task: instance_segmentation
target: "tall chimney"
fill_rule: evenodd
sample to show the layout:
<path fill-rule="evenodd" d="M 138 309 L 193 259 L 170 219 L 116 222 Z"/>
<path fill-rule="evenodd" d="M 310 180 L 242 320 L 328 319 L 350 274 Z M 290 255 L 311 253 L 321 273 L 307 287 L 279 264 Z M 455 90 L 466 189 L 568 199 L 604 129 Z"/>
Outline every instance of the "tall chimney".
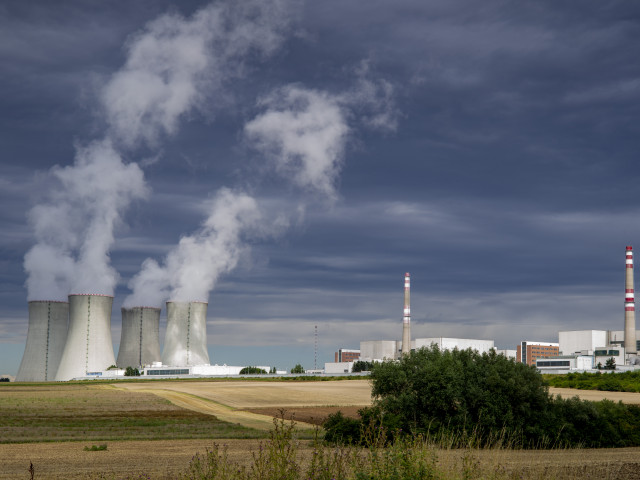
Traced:
<path fill-rule="evenodd" d="M 402 348 L 402 355 L 409 354 L 411 350 L 411 343 L 410 320 L 411 316 L 410 311 L 410 274 L 405 272 L 404 299 L 403 327 Z"/>
<path fill-rule="evenodd" d="M 636 341 L 635 303 L 634 292 L 633 263 L 633 255 L 632 246 L 626 246 L 626 270 L 625 293 L 625 328 L 624 345 L 626 354 L 637 354 Z"/>

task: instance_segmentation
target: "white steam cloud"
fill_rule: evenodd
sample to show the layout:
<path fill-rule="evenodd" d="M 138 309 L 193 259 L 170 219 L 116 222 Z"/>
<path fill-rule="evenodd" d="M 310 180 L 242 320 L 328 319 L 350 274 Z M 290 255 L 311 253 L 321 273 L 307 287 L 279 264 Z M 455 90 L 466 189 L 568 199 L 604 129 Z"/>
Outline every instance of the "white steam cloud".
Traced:
<path fill-rule="evenodd" d="M 284 87 L 261 99 L 258 105 L 267 108 L 266 112 L 260 115 L 245 125 L 245 134 L 255 147 L 272 160 L 277 170 L 282 174 L 293 179 L 294 183 L 303 188 L 316 190 L 331 198 L 335 198 L 335 181 L 339 171 L 349 130 L 338 97 L 325 92 L 307 89 L 295 85 Z"/>
<path fill-rule="evenodd" d="M 176 14 L 164 15 L 149 23 L 144 31 L 132 37 L 127 46 L 128 57 L 124 68 L 116 73 L 104 90 L 102 97 L 111 131 L 119 139 L 130 146 L 142 141 L 154 145 L 162 133 L 170 134 L 175 132 L 180 118 L 193 107 L 202 103 L 210 93 L 219 93 L 228 80 L 242 75 L 246 69 L 245 58 L 250 53 L 266 56 L 274 52 L 283 41 L 283 34 L 289 22 L 291 2 L 282 0 L 256 1 L 224 2 L 201 9 L 188 19 Z"/>
<path fill-rule="evenodd" d="M 28 299 L 65 299 L 70 292 L 111 294 L 118 279 L 117 273 L 110 265 L 108 253 L 114 241 L 114 229 L 120 220 L 123 212 L 132 200 L 144 197 L 147 193 L 142 170 L 135 164 L 125 164 L 109 140 L 92 142 L 84 147 L 78 147 L 74 165 L 62 168 L 54 167 L 51 172 L 55 187 L 48 193 L 48 203 L 34 207 L 30 213 L 30 220 L 34 228 L 37 244 L 25 255 L 25 269 L 28 274 Z"/>
<path fill-rule="evenodd" d="M 395 107 L 393 87 L 388 81 L 370 79 L 368 63 L 357 68 L 358 81 L 353 89 L 337 94 L 302 87 L 298 85 L 289 85 L 278 89 L 258 101 L 258 107 L 267 109 L 245 125 L 244 133 L 250 144 L 271 161 L 277 171 L 301 188 L 320 192 L 335 201 L 336 195 L 336 181 L 340 172 L 350 132 L 359 124 L 376 130 L 391 131 L 396 130 L 398 113 Z"/>
<path fill-rule="evenodd" d="M 55 166 L 51 171 L 53 183 L 46 202 L 33 208 L 29 217 L 34 229 L 36 243 L 24 257 L 29 299 L 65 299 L 69 292 L 113 294 L 118 276 L 110 264 L 109 252 L 115 240 L 114 231 L 131 201 L 147 196 L 148 192 L 142 171 L 135 163 L 125 164 L 117 148 L 134 148 L 140 144 L 155 145 L 162 136 L 172 134 L 177 130 L 180 119 L 213 95 L 224 96 L 224 83 L 230 79 L 242 76 L 248 68 L 244 61 L 250 56 L 265 57 L 275 51 L 283 41 L 283 34 L 291 16 L 289 0 L 223 2 L 204 7 L 188 19 L 176 14 L 164 15 L 149 23 L 143 31 L 130 39 L 127 46 L 127 59 L 123 68 L 112 76 L 98 96 L 108 125 L 104 138 L 78 148 L 74 164 L 63 168 Z"/>
<path fill-rule="evenodd" d="M 149 305 L 158 306 L 168 299 L 175 301 L 208 301 L 209 293 L 214 287 L 220 275 L 234 269 L 244 248 L 244 237 L 251 231 L 258 232 L 261 218 L 256 200 L 248 195 L 223 188 L 218 193 L 210 208 L 209 216 L 198 231 L 189 236 L 182 237 L 176 247 L 172 249 L 161 264 L 152 259 L 147 259 L 143 264 L 141 270 L 129 283 L 133 293 L 125 299 L 124 305 L 128 307 Z"/>

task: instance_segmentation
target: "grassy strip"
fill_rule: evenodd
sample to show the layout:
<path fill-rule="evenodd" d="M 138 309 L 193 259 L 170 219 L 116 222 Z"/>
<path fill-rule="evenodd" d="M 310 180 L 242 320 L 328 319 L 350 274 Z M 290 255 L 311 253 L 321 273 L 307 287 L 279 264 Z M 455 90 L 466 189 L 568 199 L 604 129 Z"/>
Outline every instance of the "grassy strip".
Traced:
<path fill-rule="evenodd" d="M 586 390 L 613 391 L 614 392 L 640 392 L 640 371 L 628 371 L 619 373 L 603 373 L 599 372 L 593 373 L 571 373 L 560 375 L 542 375 L 549 386 L 561 388 L 572 388 Z"/>

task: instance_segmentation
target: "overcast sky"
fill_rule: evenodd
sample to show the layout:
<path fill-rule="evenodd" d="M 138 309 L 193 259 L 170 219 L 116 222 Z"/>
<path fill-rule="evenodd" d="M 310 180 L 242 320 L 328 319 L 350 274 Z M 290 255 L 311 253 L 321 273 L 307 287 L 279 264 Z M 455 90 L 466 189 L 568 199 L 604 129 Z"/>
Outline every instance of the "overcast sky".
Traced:
<path fill-rule="evenodd" d="M 318 366 L 332 360 L 337 348 L 358 348 L 360 340 L 401 339 L 404 272 L 412 275 L 412 336 L 494 339 L 497 347 L 514 349 L 520 340 L 556 341 L 560 329 L 624 329 L 624 245 L 640 246 L 639 146 L 640 132 L 640 6 L 636 2 L 488 1 L 278 1 L 253 3 L 143 0 L 102 2 L 64 1 L 0 2 L 0 225 L 0 374 L 16 374 L 27 334 L 27 299 L 41 299 L 52 277 L 51 293 L 114 293 L 112 333 L 117 354 L 123 301 L 157 303 L 184 297 L 208 300 L 208 341 L 212 363 L 314 367 L 314 325 L 318 330 Z M 161 342 L 167 314 L 162 310 Z"/>

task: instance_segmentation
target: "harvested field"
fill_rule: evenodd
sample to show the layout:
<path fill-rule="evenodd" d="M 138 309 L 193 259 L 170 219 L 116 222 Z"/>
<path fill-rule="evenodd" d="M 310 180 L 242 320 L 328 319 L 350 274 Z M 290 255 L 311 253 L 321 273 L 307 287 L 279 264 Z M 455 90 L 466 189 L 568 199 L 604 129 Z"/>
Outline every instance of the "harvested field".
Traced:
<path fill-rule="evenodd" d="M 355 406 L 320 406 L 316 407 L 301 407 L 279 408 L 272 407 L 266 408 L 256 408 L 246 409 L 250 412 L 275 418 L 285 418 L 287 421 L 292 419 L 297 422 L 302 422 L 314 425 L 322 425 L 329 415 L 341 411 L 344 416 L 355 419 L 359 418 L 358 411 L 363 407 Z"/>
<path fill-rule="evenodd" d="M 371 386 L 369 380 L 338 380 L 340 381 L 317 382 L 270 382 L 248 381 L 206 382 L 155 382 L 151 384 L 144 382 L 115 384 L 119 388 L 135 391 L 152 389 L 174 391 L 190 394 L 224 405 L 238 409 L 274 407 L 326 406 L 330 405 L 347 406 L 366 406 L 371 404 Z"/>
<path fill-rule="evenodd" d="M 555 388 L 553 387 L 549 389 L 551 394 L 558 395 L 564 398 L 571 398 L 577 396 L 582 400 L 597 401 L 607 399 L 616 402 L 620 401 L 626 404 L 635 404 L 640 405 L 640 393 L 624 392 L 614 392 L 591 390 L 583 390 L 567 388 Z"/>
<path fill-rule="evenodd" d="M 0 444 L 0 453 L 3 458 L 3 468 L 0 472 L 0 479 L 28 478 L 27 467 L 33 461 L 37 480 L 115 479 L 138 478 L 157 480 L 174 479 L 184 470 L 195 453 L 203 453 L 214 442 L 205 440 L 133 441 L 109 442 L 107 451 L 89 452 L 83 450 L 85 443 L 70 442 L 41 444 L 37 446 L 22 444 Z M 558 479 L 598 478 L 604 480 L 640 479 L 640 448 L 635 448 L 615 449 L 531 451 L 496 450 L 437 450 L 438 463 L 445 468 L 450 465 L 460 465 L 464 458 L 489 471 L 511 471 L 526 472 L 515 478 Z M 230 459 L 246 465 L 251 461 L 251 452 L 258 449 L 258 442 L 254 440 L 224 440 L 217 443 L 227 445 Z M 300 442 L 299 460 L 304 464 L 312 452 L 309 442 Z"/>
<path fill-rule="evenodd" d="M 58 441 L 101 441 L 129 439 L 225 438 L 256 438 L 264 434 L 240 426 L 223 422 L 213 416 L 178 407 L 155 395 L 114 389 L 106 385 L 48 384 L 44 385 L 13 385 L 0 389 L 0 443 Z"/>

